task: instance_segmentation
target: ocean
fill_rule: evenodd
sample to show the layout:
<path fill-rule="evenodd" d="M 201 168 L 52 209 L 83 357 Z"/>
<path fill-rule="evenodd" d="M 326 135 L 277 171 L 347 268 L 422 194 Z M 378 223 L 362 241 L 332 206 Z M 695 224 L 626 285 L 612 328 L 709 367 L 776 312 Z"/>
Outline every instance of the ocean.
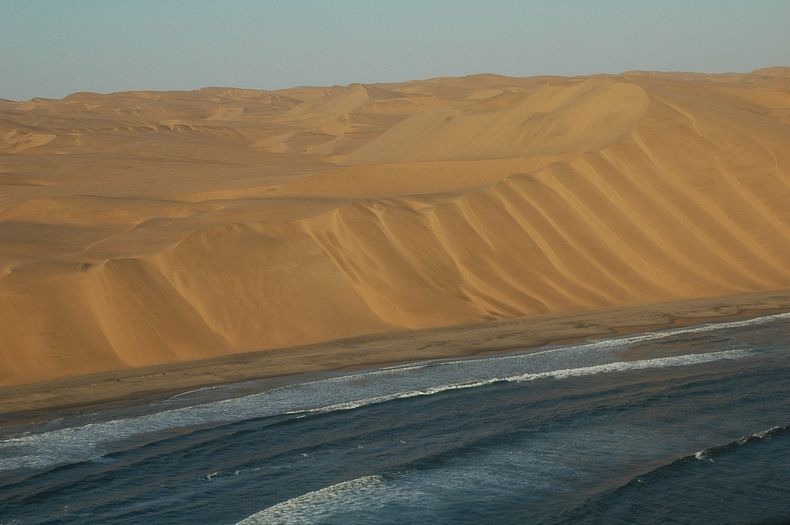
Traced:
<path fill-rule="evenodd" d="M 258 381 L 200 389 L 161 400 L 121 408 L 59 412 L 46 422 L 8 424 L 0 430 L 0 524 L 240 524 L 574 523 L 789 523 L 790 514 L 790 314 L 778 314 L 748 320 L 691 326 L 497 356 L 424 362 L 371 370 Z"/>

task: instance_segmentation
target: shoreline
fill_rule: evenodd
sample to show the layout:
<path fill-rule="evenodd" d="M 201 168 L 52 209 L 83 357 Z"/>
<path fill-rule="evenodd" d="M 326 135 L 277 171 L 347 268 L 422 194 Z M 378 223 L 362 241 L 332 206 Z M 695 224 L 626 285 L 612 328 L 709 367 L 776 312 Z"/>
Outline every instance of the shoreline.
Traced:
<path fill-rule="evenodd" d="M 790 289 L 731 296 L 686 300 L 555 314 L 545 314 L 478 324 L 362 336 L 303 346 L 258 351 L 204 360 L 89 375 L 32 384 L 0 388 L 0 425 L 49 419 L 77 409 L 121 408 L 138 403 L 159 400 L 200 388 L 267 379 L 289 383 L 308 374 L 360 370 L 429 360 L 529 352 L 551 345 L 563 345 L 630 334 L 712 322 L 726 322 L 786 312 L 790 312 Z"/>

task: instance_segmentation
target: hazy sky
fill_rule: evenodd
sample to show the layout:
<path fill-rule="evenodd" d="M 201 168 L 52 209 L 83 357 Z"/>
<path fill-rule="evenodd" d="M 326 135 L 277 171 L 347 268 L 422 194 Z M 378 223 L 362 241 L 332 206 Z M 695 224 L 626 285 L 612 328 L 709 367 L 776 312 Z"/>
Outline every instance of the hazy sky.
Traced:
<path fill-rule="evenodd" d="M 325 85 L 398 80 L 487 72 L 511 75 L 614 73 L 633 69 L 702 71 L 706 72 L 745 71 L 772 65 L 790 65 L 790 0 L 500 0 L 478 1 L 450 0 L 285 0 L 281 1 L 223 0 L 0 0 L 0 98 L 25 99 L 35 96 L 60 97 L 75 91 L 114 91 L 136 89 L 192 89 L 204 86 L 232 86 L 268 89 L 298 85 Z"/>

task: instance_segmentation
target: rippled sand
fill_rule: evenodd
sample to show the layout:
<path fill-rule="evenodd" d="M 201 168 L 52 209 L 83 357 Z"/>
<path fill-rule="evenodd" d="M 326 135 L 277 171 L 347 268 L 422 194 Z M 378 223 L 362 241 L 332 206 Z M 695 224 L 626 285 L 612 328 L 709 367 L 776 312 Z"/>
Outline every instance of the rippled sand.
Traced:
<path fill-rule="evenodd" d="M 531 319 L 683 300 L 790 288 L 790 73 L 779 67 L 743 75 L 632 73 L 616 76 L 511 78 L 487 75 L 386 84 L 293 89 L 270 92 L 214 88 L 188 92 L 77 93 L 62 100 L 0 101 L 0 385 L 9 386 L 100 373 L 118 377 L 124 371 L 321 343 L 341 338 L 519 319 Z M 387 361 L 372 344 L 365 355 L 345 362 L 330 343 L 286 365 L 257 361 L 257 375 Z M 410 348 L 394 358 L 432 357 L 431 349 Z M 579 326 L 565 335 L 586 335 Z"/>

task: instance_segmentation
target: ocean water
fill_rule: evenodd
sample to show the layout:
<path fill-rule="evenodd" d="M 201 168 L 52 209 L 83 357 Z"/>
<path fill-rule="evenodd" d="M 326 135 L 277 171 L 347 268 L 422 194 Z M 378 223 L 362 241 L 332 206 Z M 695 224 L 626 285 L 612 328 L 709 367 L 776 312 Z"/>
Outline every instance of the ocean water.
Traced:
<path fill-rule="evenodd" d="M 504 356 L 436 361 L 342 374 L 293 378 L 290 383 L 263 381 L 201 389 L 164 400 L 121 409 L 55 414 L 50 422 L 8 424 L 0 430 L 0 524 L 302 523 L 351 524 L 384 523 L 786 523 L 790 515 L 790 313 L 749 320 L 680 328 Z"/>

